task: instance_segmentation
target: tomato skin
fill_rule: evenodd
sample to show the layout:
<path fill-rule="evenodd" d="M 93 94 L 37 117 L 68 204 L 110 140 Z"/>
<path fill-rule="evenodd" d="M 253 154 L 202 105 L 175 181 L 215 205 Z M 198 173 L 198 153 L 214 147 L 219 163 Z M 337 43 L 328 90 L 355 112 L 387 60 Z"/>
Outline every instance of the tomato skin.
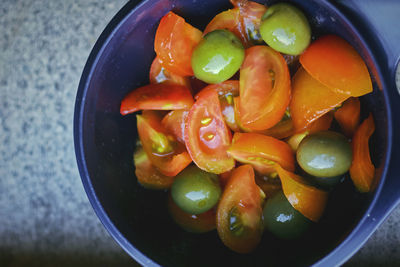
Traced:
<path fill-rule="evenodd" d="M 254 46 L 247 49 L 245 59 L 240 70 L 240 94 L 236 112 L 239 118 L 241 125 L 245 128 L 254 131 L 259 131 L 269 129 L 280 121 L 284 115 L 290 100 L 291 95 L 290 76 L 287 65 L 282 55 L 271 48 L 266 46 Z"/>
<path fill-rule="evenodd" d="M 202 37 L 201 31 L 186 23 L 183 18 L 170 11 L 161 20 L 156 32 L 154 46 L 155 51 L 163 67 L 170 72 L 182 76 L 192 76 L 193 72 L 191 66 L 191 56 L 194 48 L 200 41 Z"/>
<path fill-rule="evenodd" d="M 172 135 L 165 130 L 161 123 L 161 119 L 155 111 L 146 111 L 141 115 L 137 115 L 137 127 L 140 141 L 141 141 L 143 148 L 152 164 L 164 175 L 169 176 L 175 176 L 182 170 L 191 163 L 191 159 L 189 155 L 185 150 L 185 147 L 174 139 Z"/>
<path fill-rule="evenodd" d="M 262 212 L 262 204 L 264 199 L 264 195 L 260 188 L 255 184 L 254 171 L 250 165 L 242 165 L 234 170 L 225 188 L 217 208 L 217 227 L 218 233 L 221 239 L 226 246 L 236 252 L 241 253 L 250 253 L 260 242 L 263 231 Z M 238 233 L 232 231 L 232 217 L 234 213 L 239 222 L 241 228 Z"/>
<path fill-rule="evenodd" d="M 328 197 L 328 193 L 315 187 L 308 184 L 305 179 L 291 172 L 285 170 L 277 164 L 276 169 L 281 181 L 284 194 L 293 207 L 309 219 L 315 222 L 319 220 L 323 213 L 326 206 L 327 201 Z"/>
<path fill-rule="evenodd" d="M 348 42 L 336 35 L 325 35 L 313 42 L 300 57 L 300 62 L 302 65 L 312 77 L 332 90 L 332 91 L 356 97 L 372 92 L 372 82 L 367 68 L 364 61 L 358 53 Z"/>
<path fill-rule="evenodd" d="M 179 142 L 184 143 L 184 132 L 186 120 L 187 117 L 189 112 L 188 110 L 174 110 L 169 112 L 169 113 L 165 115 L 161 122 L 165 129 L 173 134 Z"/>
<path fill-rule="evenodd" d="M 189 88 L 191 88 L 189 79 L 188 77 L 184 77 L 170 72 L 165 69 L 161 64 L 160 58 L 156 57 L 155 57 L 150 68 L 149 77 L 150 83 L 156 84 L 159 83 L 173 84 L 185 86 Z"/>
<path fill-rule="evenodd" d="M 224 121 L 219 102 L 218 93 L 214 90 L 202 90 L 199 94 L 195 103 L 190 110 L 188 116 L 184 133 L 185 135 L 185 142 L 187 150 L 195 163 L 199 168 L 209 172 L 219 174 L 231 170 L 235 164 L 234 160 L 227 154 L 227 150 L 231 142 L 231 134 Z"/>
<path fill-rule="evenodd" d="M 140 87 L 127 94 L 121 102 L 120 111 L 121 115 L 126 115 L 135 112 L 139 110 L 166 110 L 185 109 L 189 109 L 193 104 L 193 98 L 188 88 L 184 86 L 179 85 L 167 84 L 151 84 L 144 86 Z"/>
<path fill-rule="evenodd" d="M 205 233 L 214 230 L 216 227 L 216 212 L 214 208 L 207 211 L 203 213 L 195 215 L 187 213 L 178 207 L 174 202 L 170 194 L 169 193 L 168 202 L 168 209 L 170 214 L 173 219 L 180 227 L 189 232 L 196 233 Z"/>
<path fill-rule="evenodd" d="M 295 131 L 297 133 L 301 132 L 310 126 L 310 124 L 339 105 L 349 97 L 349 95 L 336 92 L 334 92 L 312 77 L 304 68 L 300 68 L 293 77 L 292 98 L 290 105 L 290 111 Z"/>
<path fill-rule="evenodd" d="M 148 189 L 161 190 L 170 188 L 173 182 L 174 177 L 166 176 L 159 172 L 152 164 L 142 147 L 138 147 L 135 152 L 134 155 L 135 174 L 138 181 L 142 186 Z"/>
<path fill-rule="evenodd" d="M 281 165 L 286 169 L 294 172 L 295 165 L 294 154 L 289 145 L 282 141 L 272 137 L 254 133 L 235 133 L 232 142 L 232 144 L 228 151 L 229 154 L 238 161 L 247 164 L 251 164 L 258 173 L 266 175 L 272 174 L 275 170 L 275 162 Z"/>

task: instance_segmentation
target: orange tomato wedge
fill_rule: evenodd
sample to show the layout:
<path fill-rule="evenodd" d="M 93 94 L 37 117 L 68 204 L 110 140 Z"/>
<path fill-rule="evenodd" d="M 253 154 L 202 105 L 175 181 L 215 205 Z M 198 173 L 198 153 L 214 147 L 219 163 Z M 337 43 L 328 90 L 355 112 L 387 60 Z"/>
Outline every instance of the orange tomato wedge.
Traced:
<path fill-rule="evenodd" d="M 334 108 L 338 106 L 349 97 L 349 95 L 336 92 L 334 92 L 315 79 L 302 68 L 300 68 L 296 73 L 293 79 L 292 88 L 292 99 L 290 105 L 290 111 L 293 122 L 294 128 L 297 133 L 302 131 L 310 126 L 310 124 Z"/>
<path fill-rule="evenodd" d="M 202 32 L 189 24 L 181 17 L 170 11 L 162 18 L 156 32 L 154 44 L 154 48 L 162 66 L 170 72 L 182 76 L 193 76 L 193 71 L 191 67 L 191 56 L 194 48 L 200 41 L 202 37 Z"/>
<path fill-rule="evenodd" d="M 347 137 L 351 138 L 356 130 L 359 124 L 360 116 L 360 102 L 358 98 L 352 97 L 351 97 L 343 103 L 342 107 L 339 108 L 334 114 L 334 116 L 336 120 Z"/>
<path fill-rule="evenodd" d="M 223 192 L 217 208 L 217 228 L 219 236 L 225 245 L 234 251 L 240 253 L 250 253 L 260 242 L 263 231 L 262 212 L 262 204 L 265 197 L 262 191 L 255 182 L 254 173 L 253 168 L 249 165 L 242 165 L 234 170 Z"/>
<path fill-rule="evenodd" d="M 153 189 L 157 190 L 166 189 L 170 188 L 174 180 L 174 177 L 164 175 L 157 170 L 152 164 L 142 147 L 140 147 L 135 151 L 134 156 L 135 174 L 138 181 L 142 186 L 148 189 Z"/>
<path fill-rule="evenodd" d="M 235 133 L 232 140 L 232 144 L 228 150 L 228 154 L 238 161 L 244 163 L 251 164 L 258 173 L 268 175 L 275 172 L 275 162 L 281 165 L 286 169 L 294 172 L 295 164 L 294 155 L 290 147 L 284 142 L 275 138 L 255 133 Z"/>
<path fill-rule="evenodd" d="M 301 213 L 307 218 L 315 222 L 319 220 L 323 213 L 327 202 L 328 197 L 328 193 L 310 185 L 300 176 L 285 170 L 280 166 L 276 163 L 276 170 L 280 178 L 282 185 L 283 193 L 294 208 Z"/>
<path fill-rule="evenodd" d="M 371 161 L 368 141 L 375 130 L 375 126 L 373 117 L 371 112 L 366 120 L 359 126 L 354 135 L 352 141 L 353 156 L 352 163 L 350 169 L 350 176 L 353 182 L 357 189 L 361 192 L 369 192 L 372 186 L 373 181 L 375 173 L 375 168 Z"/>
<path fill-rule="evenodd" d="M 245 58 L 240 70 L 240 94 L 236 112 L 239 118 L 241 125 L 245 128 L 254 131 L 258 131 L 268 129 L 275 125 L 282 119 L 290 100 L 291 91 L 290 84 L 290 74 L 286 62 L 280 53 L 267 46 L 254 46 L 246 50 Z"/>
<path fill-rule="evenodd" d="M 327 35 L 321 37 L 311 44 L 300 57 L 300 63 L 312 77 L 335 92 L 356 97 L 372 92 L 372 82 L 367 68 L 362 58 L 352 46 L 348 42 L 336 35 Z"/>
<path fill-rule="evenodd" d="M 135 112 L 139 110 L 165 110 L 188 109 L 193 105 L 193 98 L 188 88 L 180 85 L 166 84 L 151 84 L 137 88 L 125 96 L 123 100 L 121 101 L 120 112 L 123 116 Z"/>

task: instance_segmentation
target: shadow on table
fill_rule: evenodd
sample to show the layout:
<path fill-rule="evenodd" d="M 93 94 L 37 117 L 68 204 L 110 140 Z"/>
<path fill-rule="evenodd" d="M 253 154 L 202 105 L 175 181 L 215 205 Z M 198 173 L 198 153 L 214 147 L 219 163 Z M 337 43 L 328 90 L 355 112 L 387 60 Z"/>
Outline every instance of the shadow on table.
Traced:
<path fill-rule="evenodd" d="M 11 253 L 0 251 L 0 266 L 5 267 L 18 267 L 22 266 L 37 267 L 68 267 L 72 266 L 76 267 L 107 266 L 122 266 L 136 267 L 140 265 L 127 255 L 120 253 L 81 253 L 53 253 L 49 254 L 45 253 L 28 253 L 24 252 L 18 253 Z"/>

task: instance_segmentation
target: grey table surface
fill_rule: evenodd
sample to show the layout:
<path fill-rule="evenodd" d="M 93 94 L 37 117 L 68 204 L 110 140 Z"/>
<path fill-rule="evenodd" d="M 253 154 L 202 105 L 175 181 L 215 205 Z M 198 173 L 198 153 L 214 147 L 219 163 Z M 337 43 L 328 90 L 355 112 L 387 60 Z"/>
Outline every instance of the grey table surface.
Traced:
<path fill-rule="evenodd" d="M 0 266 L 133 266 L 137 265 L 116 243 L 105 230 L 96 216 L 85 194 L 76 165 L 73 142 L 73 114 L 75 97 L 81 73 L 87 58 L 96 40 L 108 22 L 127 1 L 120 0 L 0 0 Z M 400 206 L 393 212 L 365 244 L 345 265 L 351 266 L 400 266 Z"/>

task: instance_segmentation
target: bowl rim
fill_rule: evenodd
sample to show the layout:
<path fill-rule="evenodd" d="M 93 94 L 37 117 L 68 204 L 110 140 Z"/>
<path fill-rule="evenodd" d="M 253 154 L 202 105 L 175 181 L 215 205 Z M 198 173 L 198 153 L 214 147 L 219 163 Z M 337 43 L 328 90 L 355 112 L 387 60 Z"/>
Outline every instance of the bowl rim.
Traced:
<path fill-rule="evenodd" d="M 76 96 L 73 122 L 74 124 L 73 130 L 75 151 L 78 168 L 85 191 L 94 210 L 103 225 L 116 242 L 134 259 L 142 265 L 147 266 L 161 266 L 151 259 L 131 244 L 117 228 L 108 216 L 97 196 L 91 181 L 86 162 L 83 140 L 83 125 L 86 94 L 96 67 L 99 60 L 102 56 L 105 48 L 126 20 L 137 12 L 142 9 L 150 8 L 152 0 L 142 0 L 140 1 L 130 1 L 123 6 L 110 21 L 98 38 L 92 49 L 83 69 Z M 386 216 L 370 222 L 370 228 L 363 227 L 365 222 L 369 219 L 369 215 L 371 211 L 380 197 L 387 173 L 392 151 L 392 117 L 388 93 L 385 91 L 389 88 L 382 72 L 381 67 L 377 67 L 376 71 L 382 85 L 382 91 L 384 100 L 386 104 L 385 109 L 387 116 L 387 135 L 386 154 L 383 164 L 383 169 L 379 184 L 376 189 L 373 197 L 367 209 L 350 233 L 333 249 L 329 251 L 326 255 L 316 261 L 313 266 L 340 265 L 346 262 L 349 258 L 355 254 L 373 233 Z M 354 24 L 332 3 L 328 0 L 321 0 L 320 4 L 333 11 L 350 29 L 367 50 L 372 62 L 373 66 L 380 66 L 372 48 Z"/>

